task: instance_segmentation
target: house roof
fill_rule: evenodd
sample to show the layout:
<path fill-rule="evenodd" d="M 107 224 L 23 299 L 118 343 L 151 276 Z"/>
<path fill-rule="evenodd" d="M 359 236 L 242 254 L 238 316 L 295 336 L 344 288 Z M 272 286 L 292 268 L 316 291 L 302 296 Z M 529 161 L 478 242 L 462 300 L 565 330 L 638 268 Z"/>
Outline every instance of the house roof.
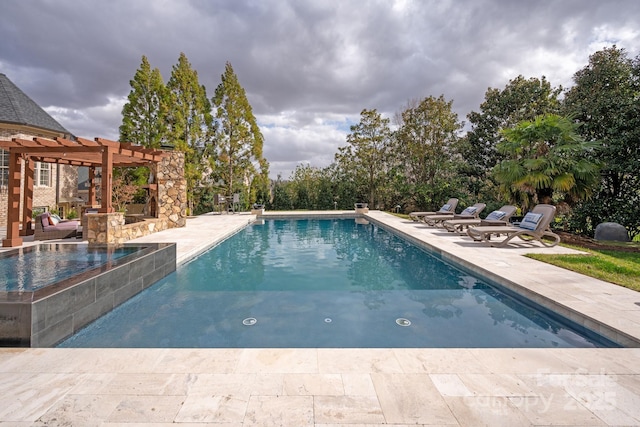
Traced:
<path fill-rule="evenodd" d="M 62 126 L 45 111 L 41 107 L 9 80 L 5 74 L 0 73 L 0 123 L 7 123 L 33 127 L 45 130 L 71 135 L 71 133 Z"/>

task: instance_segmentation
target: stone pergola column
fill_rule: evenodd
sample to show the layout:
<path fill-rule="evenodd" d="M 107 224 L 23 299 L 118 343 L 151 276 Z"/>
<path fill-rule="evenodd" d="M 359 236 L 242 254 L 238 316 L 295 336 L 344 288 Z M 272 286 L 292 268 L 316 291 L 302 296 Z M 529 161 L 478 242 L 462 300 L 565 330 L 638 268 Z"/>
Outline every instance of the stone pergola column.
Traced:
<path fill-rule="evenodd" d="M 173 151 L 170 155 L 163 158 L 155 167 L 155 175 L 157 182 L 157 190 L 158 218 L 167 220 L 169 228 L 182 227 L 186 226 L 187 208 L 187 191 L 186 180 L 184 177 L 184 153 Z"/>

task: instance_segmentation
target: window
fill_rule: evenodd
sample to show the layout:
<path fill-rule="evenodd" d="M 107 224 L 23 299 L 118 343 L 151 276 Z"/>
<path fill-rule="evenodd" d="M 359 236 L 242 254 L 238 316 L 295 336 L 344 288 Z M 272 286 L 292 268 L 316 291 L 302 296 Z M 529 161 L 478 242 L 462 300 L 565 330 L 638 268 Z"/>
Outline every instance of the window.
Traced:
<path fill-rule="evenodd" d="M 34 182 L 36 186 L 51 186 L 51 168 L 49 163 L 35 162 L 35 171 Z"/>
<path fill-rule="evenodd" d="M 9 152 L 4 150 L 0 149 L 0 188 L 5 188 L 8 186 L 9 166 Z"/>

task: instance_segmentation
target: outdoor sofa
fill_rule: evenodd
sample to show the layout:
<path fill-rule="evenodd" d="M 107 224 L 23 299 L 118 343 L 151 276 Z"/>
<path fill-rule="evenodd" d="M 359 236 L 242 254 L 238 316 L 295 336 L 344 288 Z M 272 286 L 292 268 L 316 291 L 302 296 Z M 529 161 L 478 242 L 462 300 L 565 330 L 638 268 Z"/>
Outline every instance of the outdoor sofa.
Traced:
<path fill-rule="evenodd" d="M 63 239 L 77 236 L 78 228 L 80 224 L 80 221 L 74 220 L 61 220 L 56 216 L 52 215 L 48 212 L 44 212 L 36 217 L 35 226 L 34 240 L 40 240 Z"/>

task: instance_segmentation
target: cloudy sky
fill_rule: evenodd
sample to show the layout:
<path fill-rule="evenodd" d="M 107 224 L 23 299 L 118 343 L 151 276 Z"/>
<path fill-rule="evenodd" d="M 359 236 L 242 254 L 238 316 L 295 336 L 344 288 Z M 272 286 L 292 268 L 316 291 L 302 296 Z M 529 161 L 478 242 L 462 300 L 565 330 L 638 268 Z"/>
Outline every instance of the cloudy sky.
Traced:
<path fill-rule="evenodd" d="M 167 81 L 181 51 L 185 53 L 211 98 L 227 61 L 231 62 L 251 104 L 265 138 L 264 155 L 270 163 L 271 176 L 287 178 L 298 163 L 321 167 L 331 163 L 338 146 L 343 145 L 350 126 L 358 122 L 363 109 L 375 109 L 390 118 L 411 100 L 443 94 L 463 121 L 470 111 L 477 111 L 488 87 L 502 88 L 519 74 L 527 78 L 546 76 L 554 86 L 571 87 L 573 74 L 587 64 L 589 55 L 612 44 L 625 48 L 632 58 L 640 53 L 640 0 L 378 0 L 208 0 L 2 0 L 0 7 L 0 70 L 72 133 L 86 138 L 103 137 L 117 140 L 122 107 L 130 90 L 129 83 L 145 54 Z"/>

